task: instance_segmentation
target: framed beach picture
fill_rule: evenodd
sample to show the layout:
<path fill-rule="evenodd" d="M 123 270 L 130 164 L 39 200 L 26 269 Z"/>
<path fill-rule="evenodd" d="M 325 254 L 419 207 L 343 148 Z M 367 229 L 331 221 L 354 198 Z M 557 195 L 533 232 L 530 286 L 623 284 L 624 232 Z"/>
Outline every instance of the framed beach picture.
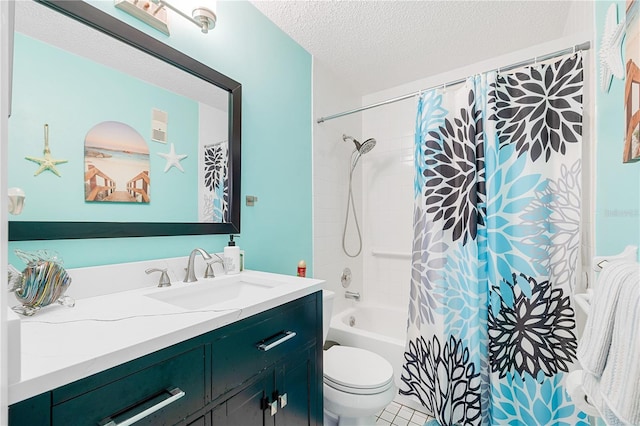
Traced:
<path fill-rule="evenodd" d="M 626 67 L 624 101 L 625 117 L 625 135 L 623 155 L 623 162 L 640 161 L 640 43 L 640 27 L 639 16 L 640 0 L 628 0 L 626 3 L 626 20 L 625 51 Z"/>
<path fill-rule="evenodd" d="M 85 169 L 85 201 L 92 202 L 109 202 L 150 203 L 150 180 L 149 173 L 150 167 L 149 148 L 144 138 L 134 129 L 125 123 L 114 121 L 105 121 L 94 126 L 86 135 L 84 147 Z"/>

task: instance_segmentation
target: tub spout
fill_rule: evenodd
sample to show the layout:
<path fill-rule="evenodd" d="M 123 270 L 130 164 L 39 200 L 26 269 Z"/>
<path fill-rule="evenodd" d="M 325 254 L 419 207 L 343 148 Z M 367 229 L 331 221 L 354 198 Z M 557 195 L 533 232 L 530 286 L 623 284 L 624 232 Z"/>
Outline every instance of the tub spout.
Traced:
<path fill-rule="evenodd" d="M 345 291 L 345 298 L 350 299 L 352 299 L 358 301 L 360 300 L 360 293 L 358 292 Z"/>

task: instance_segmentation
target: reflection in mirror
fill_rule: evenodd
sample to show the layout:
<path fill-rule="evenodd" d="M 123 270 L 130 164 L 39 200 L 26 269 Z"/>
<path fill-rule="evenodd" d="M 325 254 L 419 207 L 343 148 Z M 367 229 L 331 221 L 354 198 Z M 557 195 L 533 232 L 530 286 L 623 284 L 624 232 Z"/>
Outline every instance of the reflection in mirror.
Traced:
<path fill-rule="evenodd" d="M 13 240 L 228 233 L 239 232 L 240 126 L 240 84 L 83 2 L 40 2 L 16 2 L 12 112 L 9 122 L 9 186 L 23 188 L 27 198 L 21 216 L 11 216 L 9 239 Z"/>

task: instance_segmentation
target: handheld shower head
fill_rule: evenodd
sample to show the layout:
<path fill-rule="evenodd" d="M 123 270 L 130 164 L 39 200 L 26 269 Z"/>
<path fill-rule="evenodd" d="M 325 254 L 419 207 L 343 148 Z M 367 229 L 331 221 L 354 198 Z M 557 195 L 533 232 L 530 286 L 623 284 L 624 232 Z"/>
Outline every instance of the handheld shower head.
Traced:
<path fill-rule="evenodd" d="M 362 143 L 359 149 L 360 154 L 365 154 L 372 150 L 375 146 L 377 142 L 374 138 L 369 138 Z"/>
<path fill-rule="evenodd" d="M 360 155 L 366 154 L 374 148 L 376 144 L 376 140 L 374 138 L 370 138 L 361 143 L 354 138 L 343 134 L 343 141 L 351 140 L 354 144 L 356 148 Z"/>
<path fill-rule="evenodd" d="M 354 138 L 343 134 L 343 141 L 351 140 L 354 144 L 356 148 L 351 154 L 351 160 L 349 176 L 349 186 L 347 206 L 342 238 L 342 248 L 346 255 L 353 258 L 358 256 L 362 250 L 362 236 L 359 227 L 353 195 L 352 184 L 353 173 L 358 162 L 361 156 L 372 150 L 376 146 L 376 141 L 374 138 L 370 138 L 361 143 Z M 347 249 L 346 244 L 346 233 L 350 207 L 353 209 L 353 217 L 355 224 L 358 237 L 359 246 L 355 254 L 350 253 Z"/>

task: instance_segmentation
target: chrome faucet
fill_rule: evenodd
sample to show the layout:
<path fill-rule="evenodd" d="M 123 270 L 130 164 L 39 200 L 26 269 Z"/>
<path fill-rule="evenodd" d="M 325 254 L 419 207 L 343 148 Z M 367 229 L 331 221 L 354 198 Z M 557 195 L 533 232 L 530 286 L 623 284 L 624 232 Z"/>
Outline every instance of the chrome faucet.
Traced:
<path fill-rule="evenodd" d="M 209 260 L 212 259 L 211 255 L 201 248 L 195 248 L 190 254 L 187 267 L 186 272 L 185 278 L 183 282 L 189 283 L 190 282 L 196 282 L 197 280 L 195 275 L 194 266 L 195 258 L 196 254 L 200 253 L 205 260 Z"/>
<path fill-rule="evenodd" d="M 150 268 L 145 270 L 145 274 L 150 274 L 154 272 L 160 272 L 161 274 L 158 284 L 158 287 L 166 287 L 171 286 L 170 278 L 169 278 L 166 267 L 162 269 L 158 268 Z"/>
<path fill-rule="evenodd" d="M 353 299 L 357 301 L 361 300 L 360 299 L 360 294 L 359 292 L 345 291 L 345 298 L 349 299 Z"/>
<path fill-rule="evenodd" d="M 221 264 L 224 272 L 226 273 L 226 266 L 222 258 L 216 253 L 212 254 L 218 258 L 218 260 L 214 260 L 207 263 L 207 266 L 205 272 L 204 278 L 215 278 L 213 267 L 214 264 L 219 263 Z"/>

